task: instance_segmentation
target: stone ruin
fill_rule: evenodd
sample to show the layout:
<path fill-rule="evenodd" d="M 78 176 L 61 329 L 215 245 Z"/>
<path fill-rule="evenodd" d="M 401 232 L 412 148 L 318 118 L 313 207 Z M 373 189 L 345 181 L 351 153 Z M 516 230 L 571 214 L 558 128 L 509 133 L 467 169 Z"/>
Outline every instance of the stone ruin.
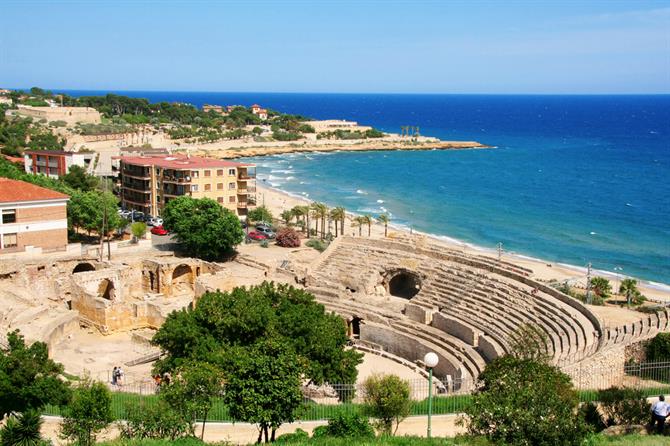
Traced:
<path fill-rule="evenodd" d="M 420 364 L 425 352 L 434 351 L 440 359 L 435 373 L 465 390 L 471 387 L 488 362 L 511 351 L 510 339 L 522 325 L 530 324 L 543 331 L 547 338 L 546 352 L 555 364 L 581 382 L 591 369 L 588 365 L 624 361 L 622 348 L 670 329 L 667 311 L 628 326 L 605 329 L 599 317 L 579 302 L 542 283 L 530 278 L 532 271 L 507 262 L 484 256 L 469 255 L 459 251 L 428 243 L 424 237 L 401 236 L 397 238 L 380 240 L 339 236 L 315 263 L 297 278 L 328 309 L 342 316 L 347 322 L 350 334 L 359 346 L 397 356 L 402 360 Z"/>

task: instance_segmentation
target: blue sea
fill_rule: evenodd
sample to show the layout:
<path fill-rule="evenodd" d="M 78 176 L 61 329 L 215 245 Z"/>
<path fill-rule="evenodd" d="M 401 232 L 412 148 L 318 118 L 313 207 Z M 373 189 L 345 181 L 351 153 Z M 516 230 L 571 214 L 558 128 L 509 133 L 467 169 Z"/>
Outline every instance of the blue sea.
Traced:
<path fill-rule="evenodd" d="M 493 250 L 500 241 L 506 251 L 582 267 L 591 262 L 594 268 L 670 285 L 670 96 L 413 95 L 307 94 L 157 92 L 117 92 L 156 101 L 180 101 L 195 104 L 260 104 L 282 112 L 302 114 L 320 119 L 331 118 L 348 119 L 398 134 L 402 125 L 419 126 L 423 135 L 455 140 L 473 140 L 496 147 L 489 150 L 299 154 L 258 158 L 258 176 L 271 186 L 332 205 L 341 205 L 353 212 L 374 214 L 388 212 L 395 223 Z M 101 93 L 70 91 L 75 95 Z"/>

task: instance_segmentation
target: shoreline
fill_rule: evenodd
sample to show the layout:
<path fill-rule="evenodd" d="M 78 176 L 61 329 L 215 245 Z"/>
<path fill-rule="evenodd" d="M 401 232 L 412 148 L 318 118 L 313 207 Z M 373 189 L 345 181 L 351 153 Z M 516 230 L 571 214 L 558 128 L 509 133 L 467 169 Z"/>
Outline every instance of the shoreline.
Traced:
<path fill-rule="evenodd" d="M 507 261 L 531 269 L 535 278 L 545 282 L 552 281 L 563 282 L 567 280 L 580 287 L 585 287 L 586 268 L 565 263 L 548 261 L 528 255 L 503 250 L 502 258 Z M 432 241 L 448 248 L 462 251 L 468 254 L 486 256 L 496 258 L 497 254 L 496 249 L 484 247 L 443 235 L 434 234 L 413 230 L 402 225 L 389 223 L 389 233 L 396 232 L 412 233 L 427 237 Z M 276 217 L 283 211 L 297 205 L 310 204 L 313 200 L 264 184 L 257 182 L 257 188 L 259 192 L 263 193 L 265 204 Z M 659 303 L 670 303 L 670 284 L 640 279 L 633 277 L 637 281 L 640 291 L 651 301 L 655 301 Z M 618 280 L 631 277 L 614 272 L 592 269 L 593 276 L 603 276 L 613 282 L 613 290 L 618 289 Z M 372 238 L 383 238 L 384 227 L 375 222 L 372 226 Z M 352 216 L 361 215 L 354 212 L 346 211 L 347 219 L 351 220 Z M 344 234 L 351 234 L 352 227 L 349 221 Z M 363 228 L 363 237 L 367 237 L 367 228 Z"/>
<path fill-rule="evenodd" d="M 237 142 L 236 145 L 218 143 L 202 144 L 195 146 L 180 146 L 175 150 L 180 151 L 189 150 L 193 155 L 229 159 L 245 157 L 256 157 L 294 153 L 333 152 L 388 151 L 417 151 L 490 149 L 495 147 L 472 141 L 443 141 L 435 138 L 421 137 L 416 140 L 405 139 L 398 137 L 388 137 L 379 139 L 361 140 L 326 140 L 291 142 L 271 142 L 265 143 L 253 142 L 246 146 Z"/>

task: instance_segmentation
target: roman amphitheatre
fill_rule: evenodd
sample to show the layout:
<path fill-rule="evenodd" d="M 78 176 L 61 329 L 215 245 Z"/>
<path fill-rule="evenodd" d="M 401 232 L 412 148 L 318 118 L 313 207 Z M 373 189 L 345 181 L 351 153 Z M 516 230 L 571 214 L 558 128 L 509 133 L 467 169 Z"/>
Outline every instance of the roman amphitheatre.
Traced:
<path fill-rule="evenodd" d="M 623 370 L 623 365 L 638 343 L 670 328 L 667 311 L 647 315 L 622 309 L 620 314 L 588 307 L 533 278 L 533 271 L 508 262 L 441 246 L 420 235 L 398 234 L 388 238 L 338 237 L 322 254 L 310 248 L 261 248 L 257 245 L 242 245 L 236 259 L 223 263 L 211 263 L 154 249 L 140 250 L 104 261 L 88 256 L 45 256 L 30 260 L 3 260 L 0 272 L 0 334 L 19 328 L 27 339 L 47 342 L 51 357 L 63 363 L 68 374 L 90 373 L 94 378 L 105 379 L 113 366 L 123 365 L 128 382 L 149 380 L 152 361 L 160 354 L 148 341 L 170 312 L 196 303 L 204 292 L 257 284 L 265 280 L 289 283 L 312 292 L 319 302 L 346 320 L 352 347 L 366 353 L 360 376 L 381 370 L 409 378 L 426 376 L 420 359 L 431 350 L 441 359 L 435 370 L 443 389 L 468 391 L 489 360 L 509 352 L 511 335 L 524 323 L 539 327 L 545 334 L 547 352 L 553 361 L 583 386 L 589 386 L 599 369 Z M 591 386 L 604 385 L 595 379 Z"/>

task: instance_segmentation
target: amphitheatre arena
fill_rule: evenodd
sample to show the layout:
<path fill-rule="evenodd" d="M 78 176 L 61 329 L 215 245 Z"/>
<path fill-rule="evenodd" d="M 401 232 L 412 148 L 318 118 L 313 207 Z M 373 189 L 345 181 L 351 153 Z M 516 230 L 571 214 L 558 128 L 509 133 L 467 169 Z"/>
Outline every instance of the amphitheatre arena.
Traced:
<path fill-rule="evenodd" d="M 238 257 L 225 263 L 211 263 L 152 249 L 117 255 L 110 261 L 99 261 L 89 256 L 3 260 L 0 265 L 0 344 L 9 330 L 19 329 L 29 341 L 46 341 L 53 359 L 63 363 L 68 374 L 90 373 L 94 378 L 105 379 L 113 366 L 122 365 L 129 380 L 150 380 L 151 363 L 161 354 L 148 341 L 170 312 L 194 304 L 204 292 L 257 284 L 267 279 L 306 288 L 329 310 L 341 316 L 347 324 L 352 346 L 365 353 L 364 373 L 381 369 L 407 378 L 426 376 L 421 359 L 430 350 L 440 357 L 435 373 L 442 391 L 469 391 L 488 361 L 511 351 L 510 338 L 521 326 L 531 324 L 544 332 L 545 352 L 580 385 L 596 387 L 613 384 L 593 379 L 599 369 L 620 370 L 640 342 L 670 329 L 667 311 L 648 315 L 623 309 L 624 317 L 610 318 L 612 312 L 585 305 L 534 279 L 533 271 L 483 255 L 474 255 L 443 247 L 422 236 L 399 235 L 389 238 L 338 237 L 322 254 L 310 248 L 261 248 L 257 245 L 240 245 Z"/>

